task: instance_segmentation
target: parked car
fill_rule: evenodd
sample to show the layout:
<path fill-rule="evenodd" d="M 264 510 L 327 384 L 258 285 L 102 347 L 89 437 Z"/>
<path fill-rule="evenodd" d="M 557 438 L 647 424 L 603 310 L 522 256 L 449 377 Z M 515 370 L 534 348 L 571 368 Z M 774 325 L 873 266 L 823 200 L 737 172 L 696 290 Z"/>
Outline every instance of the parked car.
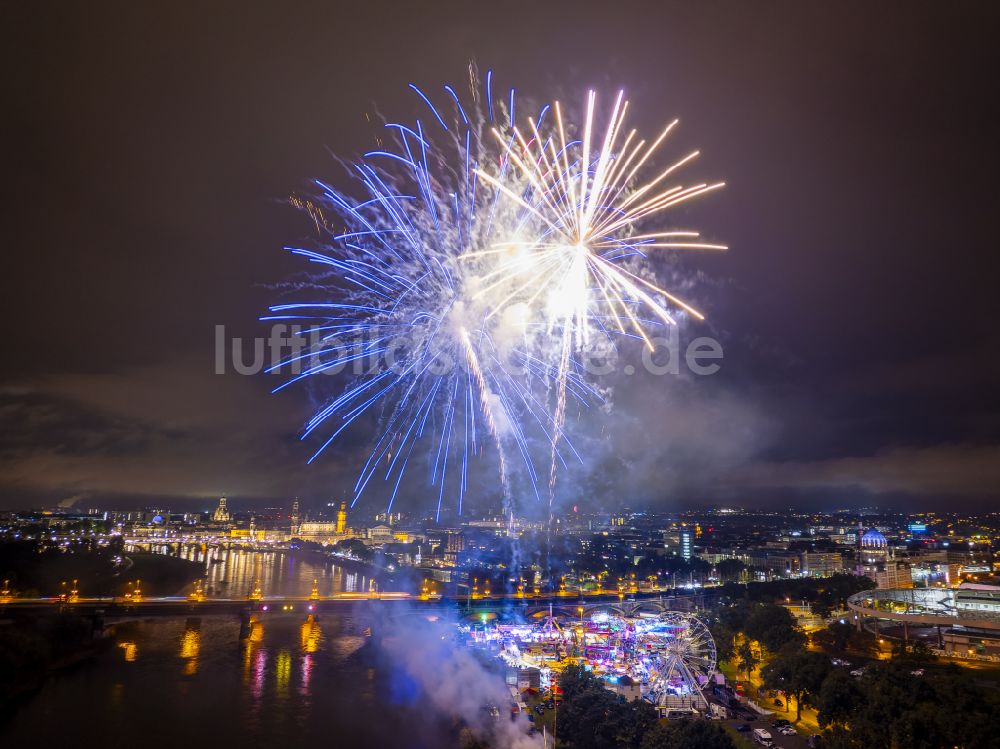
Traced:
<path fill-rule="evenodd" d="M 751 726 L 746 723 L 735 726 L 735 730 L 742 733 L 751 731 Z"/>
<path fill-rule="evenodd" d="M 790 725 L 785 725 L 787 726 L 782 726 L 777 729 L 780 734 L 787 736 L 791 736 L 796 735 L 796 731 L 794 727 Z"/>

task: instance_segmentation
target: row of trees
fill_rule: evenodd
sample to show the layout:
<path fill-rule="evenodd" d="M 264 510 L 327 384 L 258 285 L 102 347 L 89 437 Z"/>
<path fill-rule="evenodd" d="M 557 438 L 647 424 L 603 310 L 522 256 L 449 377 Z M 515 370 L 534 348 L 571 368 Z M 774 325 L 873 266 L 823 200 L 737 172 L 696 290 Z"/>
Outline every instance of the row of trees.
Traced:
<path fill-rule="evenodd" d="M 795 619 L 788 609 L 773 602 L 777 600 L 807 601 L 816 615 L 827 616 L 833 609 L 845 607 L 848 596 L 873 587 L 874 583 L 868 578 L 850 575 L 835 575 L 829 578 L 815 579 L 781 580 L 743 585 L 727 584 L 722 587 L 723 592 L 731 603 L 721 606 L 709 624 L 718 649 L 719 658 L 726 661 L 736 655 L 740 655 L 740 669 L 752 673 L 764 654 L 755 650 L 750 643 L 739 643 L 741 634 L 745 640 L 755 641 L 772 654 L 789 647 L 801 648 L 806 642 L 804 634 L 797 629 Z M 851 637 L 847 632 L 838 632 L 838 639 Z M 738 643 L 741 651 L 736 653 Z"/>
<path fill-rule="evenodd" d="M 826 617 L 834 610 L 843 609 L 849 596 L 875 587 L 875 583 L 868 577 L 845 574 L 839 574 L 824 578 L 806 578 L 784 579 L 747 584 L 728 583 L 721 587 L 722 594 L 732 600 L 740 600 L 752 602 L 772 602 L 778 600 L 786 600 L 796 602 L 804 601 L 810 604 L 810 608 L 817 616 Z"/>
<path fill-rule="evenodd" d="M 704 719 L 663 722 L 658 719 L 655 708 L 647 702 L 640 700 L 626 702 L 607 689 L 600 680 L 582 666 L 573 663 L 564 670 L 560 678 L 563 700 L 559 708 L 557 737 L 560 744 L 571 749 L 715 749 L 735 749 L 733 742 L 721 726 Z"/>
<path fill-rule="evenodd" d="M 808 651 L 800 648 L 792 648 L 778 654 L 766 665 L 761 670 L 761 676 L 764 686 L 773 691 L 780 691 L 795 699 L 796 709 L 796 721 L 800 720 L 802 706 L 806 704 L 815 706 L 815 699 L 833 669 L 829 657 L 822 653 Z"/>
<path fill-rule="evenodd" d="M 59 592 L 61 582 L 78 578 L 88 592 L 103 591 L 112 584 L 119 569 L 115 560 L 123 554 L 123 543 L 121 537 L 115 537 L 105 546 L 98 545 L 96 539 L 86 539 L 69 544 L 65 547 L 55 546 L 44 540 L 5 540 L 0 543 L 0 581 L 8 580 L 16 595 L 25 596 L 53 595 Z"/>
<path fill-rule="evenodd" d="M 784 693 L 795 700 L 797 722 L 801 717 L 802 706 L 814 703 L 823 683 L 833 668 L 828 655 L 806 649 L 807 637 L 796 625 L 795 618 L 786 607 L 773 603 L 752 602 L 744 599 L 720 609 L 710 625 L 720 659 L 735 658 L 737 668 L 749 677 L 757 667 L 766 662 L 761 671 L 762 682 L 766 688 Z M 847 631 L 853 628 L 838 623 L 838 628 L 830 634 L 831 644 L 843 650 L 851 636 Z"/>
<path fill-rule="evenodd" d="M 750 602 L 743 600 L 721 607 L 708 624 L 716 644 L 719 660 L 730 660 L 735 654 L 740 662 L 739 668 L 749 675 L 760 661 L 763 655 L 752 643 L 757 643 L 768 651 L 774 653 L 786 647 L 801 647 L 805 642 L 805 635 L 796 628 L 794 616 L 784 607 L 776 604 Z"/>
<path fill-rule="evenodd" d="M 201 564 L 174 556 L 142 552 L 124 552 L 122 537 L 114 537 L 104 546 L 92 539 L 71 543 L 64 547 L 55 547 L 42 540 L 24 540 L 0 542 L 0 581 L 8 580 L 14 595 L 20 597 L 50 596 L 68 592 L 66 585 L 75 579 L 81 596 L 121 596 L 130 580 L 141 579 L 146 593 L 173 595 L 185 593 L 193 583 L 204 575 L 204 568 Z"/>

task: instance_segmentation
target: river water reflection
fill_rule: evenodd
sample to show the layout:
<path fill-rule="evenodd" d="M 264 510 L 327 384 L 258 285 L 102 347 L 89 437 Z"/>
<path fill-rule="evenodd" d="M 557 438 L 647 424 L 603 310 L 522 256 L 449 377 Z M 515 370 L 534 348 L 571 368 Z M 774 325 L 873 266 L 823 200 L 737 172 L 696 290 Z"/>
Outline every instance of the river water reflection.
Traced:
<path fill-rule="evenodd" d="M 308 552 L 270 551 L 252 551 L 236 548 L 228 549 L 217 547 L 186 546 L 177 551 L 176 547 L 154 545 L 151 551 L 171 555 L 203 564 L 205 572 L 206 593 L 209 597 L 232 598 L 245 598 L 258 581 L 264 595 L 308 596 L 315 580 L 321 597 L 343 592 L 363 592 L 369 589 L 371 578 L 359 569 L 352 569 L 350 561 L 344 565 L 334 564 Z"/>

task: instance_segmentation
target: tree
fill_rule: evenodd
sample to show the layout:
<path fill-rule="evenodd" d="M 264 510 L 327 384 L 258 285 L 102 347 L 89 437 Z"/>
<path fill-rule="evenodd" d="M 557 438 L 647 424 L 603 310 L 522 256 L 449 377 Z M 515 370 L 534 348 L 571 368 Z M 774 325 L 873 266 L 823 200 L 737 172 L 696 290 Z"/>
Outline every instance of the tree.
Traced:
<path fill-rule="evenodd" d="M 833 622 L 825 629 L 812 634 L 812 641 L 827 652 L 842 654 L 848 651 L 866 656 L 871 655 L 875 649 L 875 639 L 873 635 L 865 630 L 859 632 L 852 624 L 837 622 Z"/>
<path fill-rule="evenodd" d="M 640 749 L 645 736 L 658 722 L 656 710 L 651 703 L 641 700 L 636 700 L 629 702 L 619 701 L 609 712 L 605 723 L 601 728 L 601 734 L 612 739 L 613 743 L 606 746 L 613 746 L 617 749 Z"/>
<path fill-rule="evenodd" d="M 831 615 L 833 610 L 833 603 L 824 597 L 810 603 L 810 609 L 813 614 L 821 619 L 825 619 Z"/>
<path fill-rule="evenodd" d="M 794 617 L 789 610 L 782 606 L 774 604 L 762 604 L 755 607 L 743 626 L 743 632 L 751 639 L 759 641 L 769 651 L 776 652 L 787 646 L 803 644 L 805 639 L 803 634 L 797 629 Z"/>
<path fill-rule="evenodd" d="M 736 559 L 725 559 L 716 564 L 716 570 L 722 582 L 727 582 L 738 581 L 742 573 L 746 569 L 746 565 L 741 561 Z"/>
<path fill-rule="evenodd" d="M 596 677 L 590 672 L 580 663 L 573 663 L 566 666 L 560 674 L 559 679 L 559 686 L 562 692 L 563 700 L 567 701 L 574 698 L 585 691 L 596 683 Z"/>
<path fill-rule="evenodd" d="M 731 598 L 750 601 L 771 602 L 788 598 L 810 601 L 826 600 L 835 608 L 843 608 L 846 598 L 857 592 L 875 587 L 875 583 L 871 579 L 850 574 L 839 574 L 828 578 L 804 579 L 785 579 L 745 584 L 729 582 L 722 586 L 721 593 Z"/>
<path fill-rule="evenodd" d="M 735 745 L 730 737 L 720 725 L 704 719 L 693 719 L 659 724 L 646 733 L 640 749 L 735 749 Z"/>
<path fill-rule="evenodd" d="M 849 731 L 842 726 L 834 726 L 822 734 L 822 745 L 823 749 L 867 749 L 864 739 L 855 732 Z"/>
<path fill-rule="evenodd" d="M 41 683 L 47 672 L 51 661 L 51 649 L 49 644 L 36 629 L 22 629 L 13 625 L 0 626 L 0 698 L 6 700 L 14 695 L 20 688 L 31 687 Z"/>
<path fill-rule="evenodd" d="M 709 623 L 710 632 L 716 645 L 718 661 L 725 661 L 731 659 L 735 653 L 735 632 L 724 624 L 718 618 Z"/>
<path fill-rule="evenodd" d="M 565 695 L 559 708 L 558 721 L 559 728 L 558 737 L 561 741 L 576 749 L 607 749 L 614 746 L 614 734 L 609 719 L 618 702 L 617 696 L 597 683 L 597 679 L 584 680 L 579 688 L 573 690 L 570 697 Z"/>
<path fill-rule="evenodd" d="M 833 622 L 824 629 L 816 632 L 812 635 L 812 639 L 815 644 L 827 651 L 840 654 L 844 653 L 851 638 L 851 634 L 854 629 L 851 625 L 838 622 Z"/>
<path fill-rule="evenodd" d="M 936 660 L 936 656 L 931 651 L 925 642 L 921 640 L 913 640 L 905 641 L 897 640 L 892 643 L 892 655 L 893 659 L 910 664 L 913 666 L 923 666 Z"/>
<path fill-rule="evenodd" d="M 740 601 L 728 606 L 724 607 L 719 610 L 718 616 L 720 623 L 729 629 L 735 632 L 743 631 L 742 630 L 753 609 L 752 605 L 744 601 Z"/>
<path fill-rule="evenodd" d="M 655 708 L 647 702 L 639 700 L 625 702 L 605 687 L 604 682 L 578 664 L 571 664 L 562 672 L 559 683 L 563 693 L 563 700 L 559 710 L 559 740 L 573 749 L 640 749 L 647 734 L 656 726 L 658 721 Z"/>
<path fill-rule="evenodd" d="M 909 749 L 937 749 L 944 746 L 971 749 L 998 746 L 995 728 L 995 707 L 985 700 L 981 689 L 970 682 L 957 667 L 940 672 L 929 673 L 926 677 L 914 677 L 912 663 L 894 661 L 872 664 L 863 678 L 857 682 L 839 671 L 832 672 L 824 682 L 819 698 L 820 720 L 830 726 L 823 734 L 823 749 L 867 749 L 871 747 L 905 747 Z"/>
<path fill-rule="evenodd" d="M 842 669 L 833 669 L 823 681 L 815 701 L 818 712 L 818 722 L 821 727 L 826 727 L 832 725 L 847 725 L 856 712 L 861 706 L 864 699 L 863 693 L 855 679 Z"/>
<path fill-rule="evenodd" d="M 796 699 L 796 722 L 801 719 L 801 710 L 803 703 L 811 701 L 819 692 L 824 680 L 832 668 L 827 658 L 822 654 L 805 651 L 793 651 L 779 654 L 761 670 L 761 674 L 764 685 L 770 689 L 784 692 Z"/>
<path fill-rule="evenodd" d="M 760 662 L 760 660 L 753 648 L 749 640 L 744 639 L 736 649 L 739 670 L 744 671 L 748 680 L 753 671 Z"/>
<path fill-rule="evenodd" d="M 984 690 L 968 678 L 960 667 L 951 664 L 943 673 L 939 672 L 932 682 L 935 692 L 943 706 L 938 711 L 937 717 L 944 735 L 953 738 L 953 745 L 968 747 L 979 747 L 996 746 L 1000 743 L 996 731 L 996 700 L 991 704 L 985 699 Z"/>
<path fill-rule="evenodd" d="M 372 550 L 361 541 L 357 539 L 346 539 L 337 542 L 333 547 L 338 551 L 355 557 L 355 558 L 367 561 L 371 560 L 373 556 Z"/>

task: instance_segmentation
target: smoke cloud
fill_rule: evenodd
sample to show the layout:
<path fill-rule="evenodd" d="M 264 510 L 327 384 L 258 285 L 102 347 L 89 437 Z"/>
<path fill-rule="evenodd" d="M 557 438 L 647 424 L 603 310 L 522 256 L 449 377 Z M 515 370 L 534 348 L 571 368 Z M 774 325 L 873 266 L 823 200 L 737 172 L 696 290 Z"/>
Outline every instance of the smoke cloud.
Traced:
<path fill-rule="evenodd" d="M 529 735 L 529 724 L 522 714 L 512 721 L 509 716 L 510 694 L 501 676 L 491 671 L 477 658 L 475 653 L 453 642 L 454 622 L 446 620 L 432 621 L 424 615 L 416 613 L 385 622 L 381 628 L 381 646 L 384 654 L 419 686 L 424 697 L 440 714 L 461 720 L 476 737 L 487 742 L 497 749 L 544 749 L 541 735 Z M 489 710 L 490 705 L 496 707 L 499 713 L 499 720 Z"/>

